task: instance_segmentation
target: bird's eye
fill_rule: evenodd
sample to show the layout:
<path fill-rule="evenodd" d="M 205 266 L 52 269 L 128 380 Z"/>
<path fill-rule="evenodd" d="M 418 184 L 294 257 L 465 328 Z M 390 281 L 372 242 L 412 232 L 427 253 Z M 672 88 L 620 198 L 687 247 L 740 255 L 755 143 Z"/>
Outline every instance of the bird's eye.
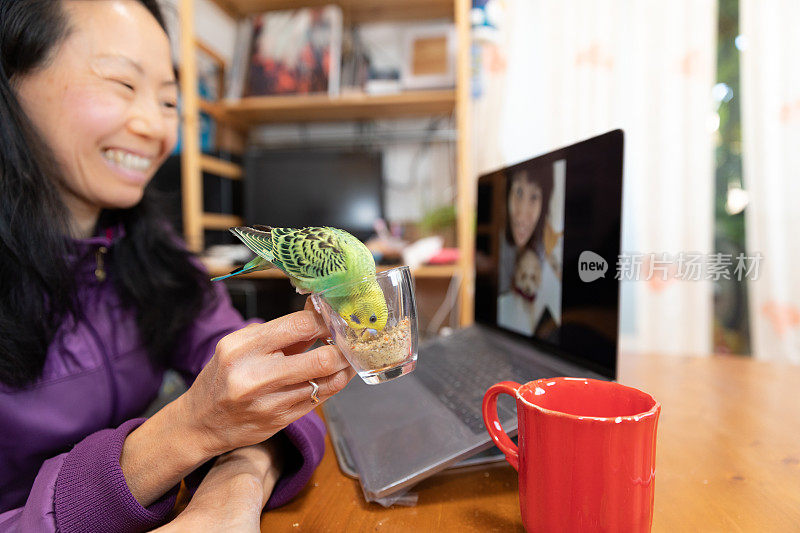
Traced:
<path fill-rule="evenodd" d="M 373 314 L 369 319 L 370 323 L 375 323 L 377 320 L 377 318 L 375 314 Z"/>
<path fill-rule="evenodd" d="M 357 324 L 360 324 L 360 320 L 359 319 L 355 314 L 351 314 L 350 317 L 353 322 Z"/>

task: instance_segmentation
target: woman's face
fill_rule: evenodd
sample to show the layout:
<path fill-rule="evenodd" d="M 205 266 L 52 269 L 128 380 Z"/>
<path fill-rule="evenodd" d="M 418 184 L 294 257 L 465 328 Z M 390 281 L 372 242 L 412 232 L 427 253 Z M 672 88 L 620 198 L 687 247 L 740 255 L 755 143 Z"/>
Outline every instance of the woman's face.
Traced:
<path fill-rule="evenodd" d="M 539 185 L 531 182 L 524 177 L 513 179 L 510 189 L 508 201 L 508 208 L 511 232 L 516 247 L 521 248 L 526 244 L 533 234 L 542 211 L 543 195 Z"/>
<path fill-rule="evenodd" d="M 171 62 L 168 38 L 151 14 L 135 0 L 65 0 L 63 5 L 68 16 L 69 33 L 58 48 L 52 51 L 51 60 L 35 71 L 15 80 L 15 87 L 23 108 L 52 150 L 63 171 L 62 196 L 71 212 L 96 213 L 105 208 L 128 208 L 138 203 L 149 180 L 174 147 L 177 135 L 177 88 Z"/>

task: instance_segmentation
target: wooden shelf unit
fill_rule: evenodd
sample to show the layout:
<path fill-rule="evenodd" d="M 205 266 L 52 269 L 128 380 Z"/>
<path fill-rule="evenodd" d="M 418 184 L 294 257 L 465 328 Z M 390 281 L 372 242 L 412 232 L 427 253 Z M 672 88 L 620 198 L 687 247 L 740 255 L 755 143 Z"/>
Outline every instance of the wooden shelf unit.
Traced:
<path fill-rule="evenodd" d="M 202 171 L 206 171 L 230 179 L 242 179 L 242 166 L 202 154 L 199 142 L 199 114 L 202 110 L 217 121 L 217 128 L 235 145 L 243 146 L 249 128 L 264 123 L 365 120 L 426 115 L 455 114 L 458 135 L 456 140 L 457 216 L 457 244 L 461 252 L 458 265 L 420 267 L 414 270 L 415 277 L 447 279 L 457 275 L 461 280 L 459 311 L 461 324 L 471 323 L 473 315 L 473 264 L 475 181 L 471 173 L 469 152 L 470 140 L 470 0 L 212 0 L 226 13 L 235 19 L 266 11 L 336 4 L 342 8 L 345 26 L 370 21 L 449 19 L 454 21 L 457 36 L 456 89 L 417 91 L 388 95 L 345 94 L 335 98 L 322 95 L 250 97 L 235 101 L 208 101 L 200 98 L 197 91 L 197 51 L 201 51 L 218 63 L 222 72 L 226 67 L 223 57 L 195 36 L 194 0 L 180 0 L 181 58 L 181 90 L 183 97 L 183 131 L 182 172 L 183 218 L 185 238 L 191 250 L 201 252 L 204 246 L 203 232 L 207 229 L 222 229 L 243 223 L 238 216 L 203 213 Z M 270 278 L 283 276 L 275 271 L 264 271 L 247 277 Z M 219 275 L 229 272 L 212 269 L 211 274 Z"/>
<path fill-rule="evenodd" d="M 335 4 L 341 7 L 346 23 L 356 23 L 393 20 L 454 19 L 454 0 L 213 0 L 220 8 L 233 18 L 238 18 L 267 11 L 281 10 Z"/>
<path fill-rule="evenodd" d="M 207 155 L 201 155 L 200 160 L 202 169 L 218 176 L 224 177 L 229 179 L 238 180 L 242 178 L 242 169 L 240 165 L 211 156 Z"/>
<path fill-rule="evenodd" d="M 263 123 L 286 122 L 359 120 L 442 114 L 450 114 L 455 110 L 455 90 L 432 90 L 430 91 L 409 91 L 403 93 L 384 95 L 348 94 L 337 97 L 330 97 L 326 95 L 270 96 L 243 98 L 237 102 L 226 102 L 222 104 L 223 113 L 236 122 L 250 126 Z"/>

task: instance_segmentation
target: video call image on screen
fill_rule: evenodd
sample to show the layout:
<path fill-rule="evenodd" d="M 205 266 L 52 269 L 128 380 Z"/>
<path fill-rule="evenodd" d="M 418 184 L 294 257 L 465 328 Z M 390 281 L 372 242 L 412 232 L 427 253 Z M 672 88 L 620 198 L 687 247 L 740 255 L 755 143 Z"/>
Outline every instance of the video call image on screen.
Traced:
<path fill-rule="evenodd" d="M 520 334 L 546 339 L 552 331 L 561 325 L 561 309 L 566 167 L 568 161 L 561 159 L 546 164 L 517 168 L 507 175 L 504 207 L 505 221 L 503 231 L 499 237 L 497 317 L 497 325 Z"/>
<path fill-rule="evenodd" d="M 620 252 L 623 132 L 615 130 L 480 176 L 478 182 L 475 258 L 475 320 L 480 324 L 528 340 L 534 348 L 565 358 L 610 378 L 615 377 L 619 307 L 619 284 L 611 270 Z M 580 256 L 587 251 L 602 258 L 605 265 L 604 275 L 583 279 L 579 270 Z"/>

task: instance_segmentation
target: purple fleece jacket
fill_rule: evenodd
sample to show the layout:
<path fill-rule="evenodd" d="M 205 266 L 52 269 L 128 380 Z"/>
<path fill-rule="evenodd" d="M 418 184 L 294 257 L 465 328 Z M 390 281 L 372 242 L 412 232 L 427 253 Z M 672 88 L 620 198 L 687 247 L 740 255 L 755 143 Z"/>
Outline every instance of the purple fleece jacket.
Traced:
<path fill-rule="evenodd" d="M 128 488 L 118 461 L 126 436 L 145 420 L 138 417 L 157 395 L 165 369 L 152 363 L 141 344 L 133 310 L 123 307 L 111 283 L 95 277 L 96 254 L 100 247 L 108 248 L 104 263 L 107 272 L 113 272 L 115 240 L 122 237 L 121 227 L 103 236 L 79 241 L 79 301 L 87 319 L 63 324 L 50 345 L 42 376 L 32 386 L 16 390 L 0 384 L 0 531 L 92 531 L 141 531 L 161 525 L 173 507 L 178 487 L 174 487 L 149 507 L 139 505 Z M 247 324 L 233 308 L 223 285 L 215 285 L 217 296 L 179 340 L 168 366 L 179 371 L 190 384 L 213 354 L 219 338 Z M 325 427 L 319 418 L 312 412 L 282 430 L 297 451 L 274 490 L 266 508 L 281 506 L 295 496 L 305 485 L 323 456 Z"/>

